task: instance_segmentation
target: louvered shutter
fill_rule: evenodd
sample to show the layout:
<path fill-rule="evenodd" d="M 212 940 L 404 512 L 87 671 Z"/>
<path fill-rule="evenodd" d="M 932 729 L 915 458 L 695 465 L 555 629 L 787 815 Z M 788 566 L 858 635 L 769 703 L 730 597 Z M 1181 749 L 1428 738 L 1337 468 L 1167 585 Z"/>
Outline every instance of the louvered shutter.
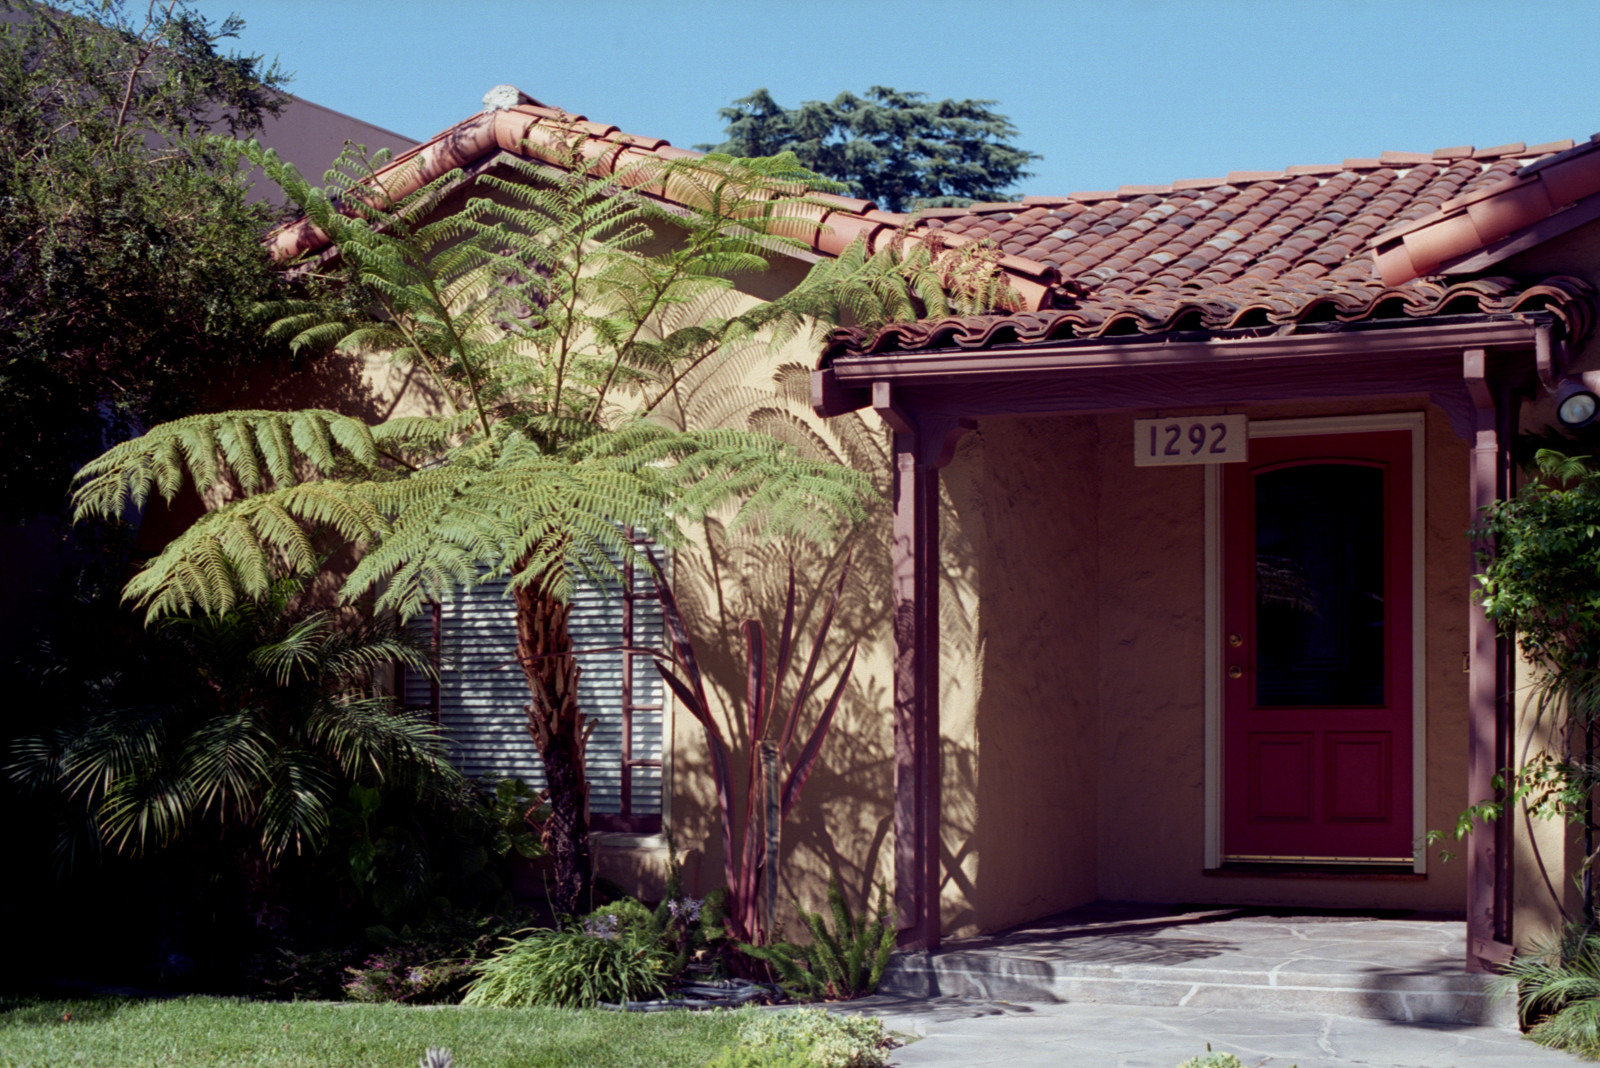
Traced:
<path fill-rule="evenodd" d="M 660 604 L 647 583 L 633 596 L 581 580 L 574 594 L 569 625 L 580 667 L 579 700 L 582 713 L 594 725 L 587 752 L 591 828 L 648 832 L 660 828 L 665 688 L 649 656 L 626 652 L 625 648 L 661 648 L 664 630 Z M 544 784 L 542 764 L 526 725 L 527 687 L 516 658 L 515 608 L 503 580 L 489 580 L 436 609 L 442 665 L 435 712 L 447 732 L 452 762 L 466 776 L 494 779 L 518 777 L 538 790 Z M 434 707 L 434 688 L 428 679 L 407 675 L 405 702 L 418 707 Z M 416 625 L 426 637 L 433 624 L 425 615 Z"/>

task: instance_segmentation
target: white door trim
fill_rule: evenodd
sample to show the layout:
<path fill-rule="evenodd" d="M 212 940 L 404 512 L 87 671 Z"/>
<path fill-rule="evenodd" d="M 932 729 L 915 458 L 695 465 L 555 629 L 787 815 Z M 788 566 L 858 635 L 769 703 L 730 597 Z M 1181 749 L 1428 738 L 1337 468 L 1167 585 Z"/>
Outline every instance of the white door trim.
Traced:
<path fill-rule="evenodd" d="M 1425 874 L 1427 853 L 1421 842 L 1426 831 L 1426 683 L 1425 566 L 1426 502 L 1424 433 L 1425 417 L 1420 411 L 1364 415 L 1252 421 L 1249 428 L 1250 439 L 1393 430 L 1410 431 L 1412 474 L 1412 595 L 1413 819 L 1413 871 Z M 1210 464 L 1205 471 L 1204 583 L 1205 601 L 1204 864 L 1208 870 L 1221 866 L 1222 788 L 1222 706 L 1221 571 L 1221 467 Z"/>

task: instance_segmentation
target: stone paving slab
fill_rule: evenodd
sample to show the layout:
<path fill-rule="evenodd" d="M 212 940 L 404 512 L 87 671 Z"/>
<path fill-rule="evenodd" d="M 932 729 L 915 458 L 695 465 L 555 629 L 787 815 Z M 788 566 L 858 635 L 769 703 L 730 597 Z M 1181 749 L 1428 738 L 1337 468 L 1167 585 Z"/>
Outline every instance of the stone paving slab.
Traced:
<path fill-rule="evenodd" d="M 892 1031 L 922 1037 L 892 1054 L 890 1064 L 898 1068 L 1171 1068 L 1205 1051 L 1208 1041 L 1214 1050 L 1235 1053 L 1248 1068 L 1553 1068 L 1583 1064 L 1576 1057 L 1537 1046 L 1515 1032 L 1495 1027 L 1410 1024 L 1321 1013 L 1090 1004 L 1031 1004 L 952 998 L 915 999 L 881 996 L 849 1003 L 849 1009 L 881 1017 Z"/>
<path fill-rule="evenodd" d="M 1459 921 L 1335 916 L 1260 916 L 1237 910 L 1214 910 L 1173 916 L 1147 907 L 1101 904 L 996 935 L 948 942 L 938 954 L 898 957 L 885 977 L 885 992 L 913 996 L 943 995 L 1028 1002 L 1060 1002 L 1325 1013 L 1393 1020 L 1515 1027 L 1513 1003 L 1486 996 L 1484 977 L 1465 972 L 1465 925 Z"/>

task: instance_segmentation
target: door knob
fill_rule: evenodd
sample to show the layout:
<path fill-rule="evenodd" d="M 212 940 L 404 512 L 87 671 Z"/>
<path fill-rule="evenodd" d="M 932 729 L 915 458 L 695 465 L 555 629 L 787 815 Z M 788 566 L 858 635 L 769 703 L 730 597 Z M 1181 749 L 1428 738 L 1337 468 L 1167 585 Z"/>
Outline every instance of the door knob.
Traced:
<path fill-rule="evenodd" d="M 1228 668 L 1228 678 L 1235 680 L 1242 678 L 1243 670 L 1241 666 L 1235 665 Z"/>

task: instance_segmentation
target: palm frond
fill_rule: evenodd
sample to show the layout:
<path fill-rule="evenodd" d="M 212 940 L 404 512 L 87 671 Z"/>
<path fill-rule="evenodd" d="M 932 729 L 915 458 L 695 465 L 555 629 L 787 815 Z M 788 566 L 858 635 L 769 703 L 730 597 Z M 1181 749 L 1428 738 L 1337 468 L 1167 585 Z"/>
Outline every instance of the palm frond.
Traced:
<path fill-rule="evenodd" d="M 309 745 L 328 754 L 336 766 L 351 779 L 381 781 L 392 776 L 411 777 L 421 769 L 445 768 L 445 746 L 443 732 L 426 715 L 395 710 L 391 701 L 381 699 L 326 702 L 307 720 L 305 734 Z"/>
<path fill-rule="evenodd" d="M 298 853 L 317 848 L 325 838 L 329 823 L 329 803 L 334 782 L 316 756 L 291 748 L 278 751 L 269 769 L 259 811 L 262 850 L 271 861 L 291 852 Z"/>
<path fill-rule="evenodd" d="M 215 812 L 224 824 L 234 820 L 246 822 L 253 816 L 262 783 L 266 781 L 277 744 L 255 709 L 242 708 L 215 717 L 201 724 L 190 734 L 181 763 L 184 778 L 193 803 L 200 814 Z"/>

